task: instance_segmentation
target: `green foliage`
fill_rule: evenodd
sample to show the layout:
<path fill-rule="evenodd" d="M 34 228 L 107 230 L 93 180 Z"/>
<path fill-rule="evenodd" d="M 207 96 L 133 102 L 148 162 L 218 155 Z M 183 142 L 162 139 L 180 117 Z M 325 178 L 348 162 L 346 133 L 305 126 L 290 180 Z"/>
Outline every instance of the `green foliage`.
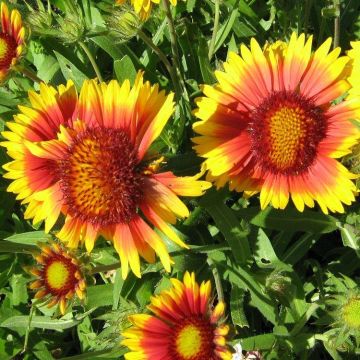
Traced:
<path fill-rule="evenodd" d="M 342 310 L 347 303 L 359 296 L 360 246 L 360 216 L 358 203 L 348 208 L 345 215 L 325 215 L 317 209 L 307 209 L 301 213 L 289 206 L 285 211 L 270 208 L 260 210 L 258 199 L 246 200 L 233 191 L 211 189 L 201 199 L 190 199 L 187 204 L 192 211 L 188 219 L 177 224 L 174 229 L 190 246 L 191 250 L 181 250 L 160 233 L 175 263 L 171 274 L 165 273 L 159 263 L 142 265 L 142 279 L 130 274 L 126 280 L 121 279 L 117 253 L 103 240 L 90 256 L 91 265 L 100 269 L 89 283 L 86 302 L 78 302 L 61 318 L 54 311 L 32 300 L 33 292 L 27 288 L 32 279 L 25 268 L 33 263 L 31 255 L 37 243 L 47 241 L 51 236 L 43 232 L 41 223 L 37 228 L 24 218 L 24 207 L 5 191 L 9 181 L 0 179 L 0 359 L 121 359 L 126 351 L 120 344 L 120 332 L 129 326 L 127 315 L 144 311 L 152 295 L 167 287 L 171 276 L 180 278 L 185 270 L 194 270 L 200 280 L 214 278 L 208 264 L 209 258 L 219 272 L 227 306 L 229 323 L 233 326 L 232 345 L 240 341 L 244 351 L 259 350 L 265 359 L 353 359 L 360 354 L 360 330 L 344 323 Z M 215 15 L 214 0 L 186 0 L 173 9 L 185 92 L 178 104 L 173 118 L 155 144 L 155 149 L 167 154 L 167 167 L 179 175 L 195 175 L 202 160 L 197 158 L 191 148 L 194 99 L 201 94 L 201 85 L 215 83 L 214 70 L 221 69 L 229 50 L 237 52 L 241 43 L 249 44 L 250 37 L 256 37 L 260 44 L 277 39 L 287 40 L 293 31 L 312 33 L 316 44 L 333 35 L 334 17 L 341 16 L 340 44 L 344 50 L 349 49 L 349 41 L 360 38 L 360 8 L 357 0 L 342 0 L 338 9 L 336 1 L 318 0 L 222 0 L 213 57 L 208 56 Z M 72 0 L 30 1 L 11 1 L 22 13 L 33 31 L 24 62 L 39 78 L 55 86 L 71 79 L 79 90 L 85 79 L 94 78 L 97 74 L 80 43 L 85 44 L 94 58 L 105 81 L 116 79 L 121 82 L 128 78 L 132 84 L 139 69 L 145 70 L 145 78 L 172 92 L 175 86 L 166 68 L 157 54 L 138 35 L 123 39 L 108 32 L 106 20 L 114 9 L 112 0 Z M 27 90 L 40 87 L 16 73 L 6 85 L 0 88 L 0 130 L 17 111 L 17 106 L 28 104 Z M 155 6 L 150 19 L 140 28 L 169 59 L 171 48 L 169 29 L 162 8 Z M 9 161 L 4 149 L 0 148 L 1 165 Z M 358 173 L 358 159 L 348 158 Z"/>

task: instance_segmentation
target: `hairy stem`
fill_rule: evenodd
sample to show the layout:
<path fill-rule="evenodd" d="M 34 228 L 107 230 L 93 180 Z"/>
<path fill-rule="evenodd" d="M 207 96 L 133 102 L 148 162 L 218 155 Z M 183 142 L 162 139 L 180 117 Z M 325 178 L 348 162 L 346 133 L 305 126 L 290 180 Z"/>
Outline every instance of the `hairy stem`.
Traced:
<path fill-rule="evenodd" d="M 163 0 L 166 16 L 169 28 L 170 39 L 173 61 L 173 65 L 175 68 L 176 73 L 178 80 L 179 78 L 180 85 L 182 89 L 182 95 L 186 98 L 184 99 L 189 100 L 185 85 L 180 68 L 180 60 L 179 53 L 177 45 L 177 39 L 173 18 L 171 12 L 171 10 L 169 0 Z"/>
<path fill-rule="evenodd" d="M 180 98 L 181 94 L 181 87 L 175 71 L 173 67 L 169 61 L 166 56 L 159 47 L 155 45 L 151 38 L 149 38 L 140 28 L 138 31 L 138 35 L 144 42 L 147 45 L 155 52 L 166 68 L 170 76 L 175 88 L 175 92 L 177 96 L 177 98 Z"/>
<path fill-rule="evenodd" d="M 215 285 L 218 297 L 218 301 L 220 302 L 224 302 L 224 294 L 222 285 L 219 273 L 217 268 L 215 264 L 212 259 L 208 257 L 207 262 L 210 267 L 212 270 L 213 275 L 215 283 Z"/>
<path fill-rule="evenodd" d="M 23 66 L 16 66 L 14 69 L 30 79 L 31 80 L 35 82 L 39 83 L 43 82 L 33 71 Z"/>
<path fill-rule="evenodd" d="M 99 68 L 91 52 L 87 46 L 83 41 L 79 41 L 78 43 L 82 49 L 83 49 L 89 60 L 96 74 L 96 75 L 100 82 L 103 82 L 103 79 Z"/>

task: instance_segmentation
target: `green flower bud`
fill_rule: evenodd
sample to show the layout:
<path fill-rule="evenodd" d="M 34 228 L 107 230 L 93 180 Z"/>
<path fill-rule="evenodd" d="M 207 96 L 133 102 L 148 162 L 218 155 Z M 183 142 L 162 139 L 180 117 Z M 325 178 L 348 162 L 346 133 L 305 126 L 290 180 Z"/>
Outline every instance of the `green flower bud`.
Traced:
<path fill-rule="evenodd" d="M 120 8 L 122 9 L 116 9 L 111 16 L 107 17 L 106 21 L 111 34 L 121 42 L 128 41 L 133 37 L 137 35 L 138 30 L 141 25 L 140 19 L 136 13 L 129 8 L 125 7 Z"/>

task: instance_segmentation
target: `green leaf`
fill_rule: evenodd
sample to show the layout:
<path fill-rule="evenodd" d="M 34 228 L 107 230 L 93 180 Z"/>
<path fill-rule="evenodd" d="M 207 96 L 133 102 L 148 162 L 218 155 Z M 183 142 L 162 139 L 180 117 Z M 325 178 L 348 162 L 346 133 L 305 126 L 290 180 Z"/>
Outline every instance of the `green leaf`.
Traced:
<path fill-rule="evenodd" d="M 240 288 L 236 286 L 233 286 L 231 292 L 230 308 L 232 321 L 235 325 L 242 327 L 249 327 L 249 326 L 244 310 L 244 302 L 245 290 Z"/>
<path fill-rule="evenodd" d="M 34 232 L 30 232 L 18 234 L 13 235 L 4 239 L 6 241 L 7 241 L 20 244 L 31 245 L 36 245 L 38 241 L 39 242 L 47 242 L 52 239 L 51 235 L 47 234 L 43 231 L 32 231 Z"/>
<path fill-rule="evenodd" d="M 241 342 L 243 350 L 245 350 L 250 351 L 255 349 L 258 350 L 267 350 L 272 348 L 276 341 L 276 339 L 275 335 L 271 333 L 272 334 L 264 334 L 241 339 Z"/>
<path fill-rule="evenodd" d="M 282 263 L 278 258 L 266 233 L 260 228 L 255 232 L 258 233 L 254 237 L 253 251 L 254 257 L 258 266 L 262 268 L 269 268 L 269 267 L 273 268 L 281 265 Z"/>
<path fill-rule="evenodd" d="M 26 304 L 28 299 L 27 286 L 27 280 L 20 274 L 13 274 L 10 281 L 10 285 L 12 289 L 12 302 L 14 306 L 17 306 L 21 304 Z"/>
<path fill-rule="evenodd" d="M 6 241 L 2 240 L 0 240 L 0 252 L 20 253 L 30 253 L 30 254 L 34 251 L 38 249 L 36 246 L 30 245 L 20 244 L 14 243 L 10 243 Z"/>
<path fill-rule="evenodd" d="M 82 86 L 83 82 L 88 78 L 86 74 L 85 74 L 80 70 L 69 60 L 61 54 L 56 51 L 54 51 L 54 53 L 57 59 L 61 69 L 62 73 L 66 80 L 70 80 L 70 79 L 74 81 L 74 83 L 78 89 Z"/>
<path fill-rule="evenodd" d="M 305 210 L 301 213 L 295 209 L 287 208 L 286 211 L 282 210 L 279 210 L 269 207 L 262 211 L 261 211 L 256 207 L 251 207 L 245 209 L 235 210 L 239 217 L 250 222 L 252 224 L 264 228 L 283 231 L 302 231 L 316 233 L 328 233 L 337 229 L 337 224 L 336 226 L 337 219 L 329 215 L 326 215 L 322 213 L 309 210 Z"/>
<path fill-rule="evenodd" d="M 133 84 L 135 80 L 137 72 L 130 57 L 126 55 L 120 60 L 116 60 L 114 63 L 114 68 L 115 74 L 119 82 L 123 83 L 122 82 L 127 79 L 129 80 L 131 84 Z"/>
<path fill-rule="evenodd" d="M 199 202 L 200 206 L 204 207 L 214 220 L 217 227 L 223 234 L 232 250 L 234 257 L 239 264 L 245 264 L 251 260 L 251 256 L 250 249 L 247 237 L 249 232 L 242 227 L 239 220 L 236 217 L 234 212 L 224 204 L 224 200 L 220 193 L 214 190 L 210 190 Z"/>
<path fill-rule="evenodd" d="M 108 306 L 113 305 L 113 293 L 114 285 L 112 284 L 101 284 L 103 285 L 89 286 L 87 289 L 87 302 L 86 307 L 89 308 L 104 306 Z"/>
<path fill-rule="evenodd" d="M 264 288 L 260 284 L 253 276 L 250 271 L 244 268 L 233 266 L 224 265 L 221 263 L 217 263 L 217 266 L 222 267 L 227 269 L 229 273 L 229 279 L 233 284 L 241 289 L 250 291 L 251 296 L 251 300 L 250 304 L 258 309 L 263 315 L 267 320 L 276 325 L 276 317 L 277 311 L 276 304 L 274 304 L 270 297 L 265 293 Z"/>
<path fill-rule="evenodd" d="M 80 315 L 68 320 L 63 320 L 53 319 L 47 316 L 33 316 L 31 320 L 31 327 L 35 328 L 39 328 L 53 330 L 58 330 L 56 331 L 67 329 L 77 325 L 88 315 L 96 309 L 92 309 Z M 15 328 L 27 328 L 29 325 L 29 316 L 25 315 L 21 316 L 15 316 L 8 318 L 0 324 L 0 327 Z"/>
<path fill-rule="evenodd" d="M 338 226 L 340 230 L 342 239 L 344 246 L 350 247 L 351 248 L 355 250 L 358 255 L 359 257 L 360 255 L 360 231 L 356 229 L 352 226 L 348 224 L 341 225 L 343 224 L 339 223 L 338 222 Z"/>
<path fill-rule="evenodd" d="M 239 11 L 240 10 L 236 7 L 235 6 L 230 15 L 227 19 L 227 20 L 220 28 L 217 34 L 215 42 L 215 52 L 222 46 L 230 32 L 231 32 L 232 28 L 233 25 L 238 16 Z"/>
<path fill-rule="evenodd" d="M 112 309 L 114 310 L 118 309 L 121 295 L 121 290 L 124 283 L 124 282 L 123 278 L 122 280 L 121 269 L 117 269 L 116 271 L 114 283 L 113 296 L 113 307 Z"/>

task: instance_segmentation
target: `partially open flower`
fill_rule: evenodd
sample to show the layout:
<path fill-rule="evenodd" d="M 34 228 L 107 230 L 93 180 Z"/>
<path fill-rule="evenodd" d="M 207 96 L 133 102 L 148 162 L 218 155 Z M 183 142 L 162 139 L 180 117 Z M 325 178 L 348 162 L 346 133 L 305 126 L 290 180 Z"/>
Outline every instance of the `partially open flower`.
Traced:
<path fill-rule="evenodd" d="M 128 317 L 133 326 L 122 334 L 125 338 L 122 343 L 132 351 L 124 355 L 126 360 L 232 360 L 232 355 L 228 347 L 226 338 L 230 327 L 224 323 L 225 317 L 225 304 L 221 301 L 213 308 L 211 301 L 211 282 L 204 282 L 199 286 L 195 279 L 195 274 L 186 273 L 182 282 L 176 279 L 171 279 L 173 288 L 167 291 L 162 291 L 159 295 L 152 297 L 149 309 L 154 315 L 144 314 L 138 314 Z"/>
<path fill-rule="evenodd" d="M 76 293 L 79 299 L 84 300 L 86 283 L 82 272 L 80 262 L 68 251 L 57 243 L 54 242 L 50 244 L 41 244 L 41 253 L 33 256 L 39 265 L 28 271 L 38 278 L 30 284 L 30 289 L 37 289 L 34 299 L 45 299 L 49 308 L 59 303 L 61 315 L 65 313 L 68 301 L 74 298 Z"/>
<path fill-rule="evenodd" d="M 18 61 L 23 51 L 24 45 L 25 29 L 22 25 L 22 21 L 21 16 L 18 10 L 12 10 L 10 14 L 7 5 L 3 2 L 1 2 L 1 22 L 0 45 L 0 83 L 4 80 L 10 71 L 15 65 Z"/>

